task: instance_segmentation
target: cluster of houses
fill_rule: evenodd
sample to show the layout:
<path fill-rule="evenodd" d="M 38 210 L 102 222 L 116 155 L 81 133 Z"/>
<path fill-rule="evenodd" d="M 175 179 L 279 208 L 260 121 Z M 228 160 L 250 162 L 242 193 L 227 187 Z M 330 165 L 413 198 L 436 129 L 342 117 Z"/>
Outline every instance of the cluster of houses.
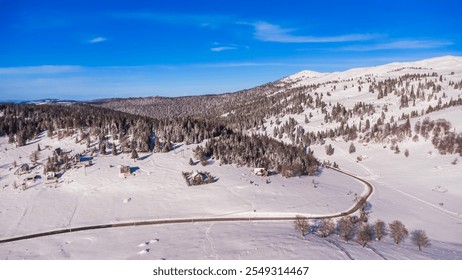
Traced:
<path fill-rule="evenodd" d="M 199 185 L 211 183 L 215 181 L 215 178 L 210 173 L 206 172 L 192 171 L 194 172 L 183 172 L 183 175 L 189 187 L 190 186 Z M 74 169 L 78 168 L 91 166 L 93 158 L 83 154 L 77 153 L 70 158 L 70 160 L 66 160 L 63 167 L 64 170 Z M 121 165 L 119 169 L 119 177 L 126 178 L 135 174 L 133 173 L 137 168 L 125 165 Z M 20 165 L 14 174 L 19 175 L 30 174 L 32 169 L 33 169 L 37 166 L 32 167 L 27 163 Z M 63 151 L 61 148 L 56 148 L 52 154 L 62 162 L 64 157 L 67 159 L 68 152 Z M 41 179 L 41 175 L 30 175 L 23 179 L 23 185 Z M 47 181 L 55 180 L 59 177 L 58 173 L 53 171 L 49 171 L 44 174 Z M 268 176 L 268 170 L 265 168 L 254 168 L 254 174 L 258 176 Z"/>
<path fill-rule="evenodd" d="M 92 165 L 92 157 L 81 155 L 83 154 L 78 153 L 71 157 L 70 160 L 63 161 L 69 152 L 65 152 L 60 148 L 56 148 L 53 152 L 53 156 L 58 159 L 59 162 L 65 162 L 61 169 L 66 170 L 78 168 L 90 166 Z M 38 173 L 32 174 L 32 170 L 34 170 L 40 164 L 32 166 L 26 163 L 20 165 L 14 173 L 14 175 L 20 176 L 23 175 L 27 175 L 23 180 L 23 185 L 34 183 L 38 180 L 42 178 Z M 59 177 L 59 173 L 54 171 L 49 171 L 44 174 L 45 179 L 49 181 L 55 180 Z"/>

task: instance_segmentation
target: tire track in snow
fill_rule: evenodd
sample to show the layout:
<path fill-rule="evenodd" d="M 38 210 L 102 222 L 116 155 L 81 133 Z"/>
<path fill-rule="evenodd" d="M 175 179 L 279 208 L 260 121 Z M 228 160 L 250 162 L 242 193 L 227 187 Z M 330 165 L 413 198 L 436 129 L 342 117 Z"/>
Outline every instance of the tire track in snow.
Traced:
<path fill-rule="evenodd" d="M 384 255 L 379 252 L 373 247 L 368 244 L 366 244 L 365 247 L 369 249 L 379 256 L 385 260 L 387 260 L 387 259 Z"/>
<path fill-rule="evenodd" d="M 407 193 L 396 188 L 390 186 L 384 185 L 386 187 L 410 198 L 414 200 L 422 203 L 437 211 L 454 220 L 460 222 L 462 221 L 461 215 L 458 213 L 453 212 L 442 208 L 429 202 Z"/>
<path fill-rule="evenodd" d="M 337 242 L 333 240 L 327 239 L 329 238 L 324 238 L 322 239 L 333 245 L 336 247 L 347 256 L 350 260 L 354 260 L 354 259 L 346 249 Z"/>
<path fill-rule="evenodd" d="M 416 201 L 420 202 L 441 213 L 461 223 L 462 219 L 461 214 L 444 209 L 436 205 L 415 196 L 403 191 L 388 185 L 383 185 L 386 187 L 410 198 Z M 349 157 L 345 150 L 342 149 L 338 147 L 338 145 L 334 142 L 332 142 L 332 144 L 336 150 L 338 150 L 343 154 L 345 158 L 355 163 L 368 172 L 369 174 L 367 177 L 370 179 L 376 179 L 381 176 L 374 173 L 371 169 L 367 167 L 363 164 L 359 162 L 355 161 Z"/>
<path fill-rule="evenodd" d="M 41 193 L 43 190 L 44 189 L 40 189 L 33 197 L 32 199 L 30 198 L 29 197 L 29 201 L 31 200 L 33 201 L 29 207 L 28 205 L 26 208 L 23 214 L 13 230 L 13 235 L 16 233 L 21 226 L 24 221 L 25 220 L 29 218 L 35 207 L 37 202 L 37 198 Z M 29 203 L 27 204 L 29 205 Z"/>
<path fill-rule="evenodd" d="M 217 260 L 219 260 L 220 259 L 218 254 L 217 253 L 216 248 L 213 242 L 210 238 L 210 231 L 214 224 L 213 223 L 206 229 L 205 234 L 205 238 L 208 242 L 210 246 L 212 252 L 213 253 L 209 255 L 213 257 Z M 205 247 L 204 248 L 205 250 Z"/>

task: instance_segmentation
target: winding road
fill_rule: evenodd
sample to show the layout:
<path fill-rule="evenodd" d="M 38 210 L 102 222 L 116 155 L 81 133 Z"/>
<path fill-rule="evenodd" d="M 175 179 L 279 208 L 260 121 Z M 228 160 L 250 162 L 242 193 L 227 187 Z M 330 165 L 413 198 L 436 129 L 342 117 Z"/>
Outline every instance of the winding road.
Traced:
<path fill-rule="evenodd" d="M 0 244 L 48 236 L 84 231 L 89 231 L 99 229 L 142 226 L 151 225 L 173 224 L 192 223 L 217 222 L 229 222 L 252 221 L 289 221 L 297 219 L 293 216 L 281 217 L 220 217 L 198 218 L 168 219 L 136 221 L 130 222 L 112 223 L 78 227 L 70 227 L 65 229 L 61 229 L 43 232 L 27 235 L 19 236 L 0 240 Z M 309 219 L 336 218 L 352 214 L 361 208 L 373 192 L 373 188 L 372 184 L 365 180 L 349 173 L 332 167 L 326 167 L 351 177 L 363 183 L 367 189 L 367 193 L 349 209 L 343 212 L 329 215 L 313 216 L 308 216 Z"/>

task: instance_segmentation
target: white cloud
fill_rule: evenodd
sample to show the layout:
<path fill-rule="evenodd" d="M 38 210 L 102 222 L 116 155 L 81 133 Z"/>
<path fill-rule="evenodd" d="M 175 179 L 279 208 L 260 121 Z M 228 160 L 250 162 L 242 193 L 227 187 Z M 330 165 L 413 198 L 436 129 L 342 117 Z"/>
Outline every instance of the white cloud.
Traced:
<path fill-rule="evenodd" d="M 94 38 L 90 40 L 89 41 L 90 44 L 100 43 L 108 40 L 106 39 L 108 38 L 101 37 L 98 37 Z"/>
<path fill-rule="evenodd" d="M 220 47 L 214 47 L 210 49 L 211 51 L 216 52 L 220 52 L 230 50 L 234 50 L 238 48 L 235 46 L 222 46 Z"/>
<path fill-rule="evenodd" d="M 377 36 L 374 35 L 366 34 L 350 34 L 334 36 L 320 37 L 316 36 L 296 35 L 291 34 L 297 30 L 291 29 L 283 28 L 277 25 L 262 21 L 255 23 L 239 23 L 241 24 L 245 24 L 253 26 L 255 28 L 254 37 L 261 41 L 269 42 L 290 43 L 320 43 L 337 42 L 358 41 L 362 41 L 369 40 Z"/>
<path fill-rule="evenodd" d="M 155 21 L 178 25 L 189 25 L 193 24 L 201 27 L 212 28 L 217 28 L 222 24 L 231 21 L 231 18 L 227 16 L 210 14 L 177 14 L 141 12 L 136 13 L 119 13 L 111 14 L 109 15 L 117 19 L 132 20 Z"/>
<path fill-rule="evenodd" d="M 75 72 L 82 71 L 84 68 L 80 66 L 68 65 L 43 65 L 39 66 L 34 66 L 12 67 L 6 67 L 0 68 L 0 75 L 19 75 L 40 74 L 55 74 Z"/>
<path fill-rule="evenodd" d="M 438 48 L 454 44 L 450 41 L 444 40 L 439 41 L 437 40 L 433 41 L 429 40 L 400 40 L 398 41 L 390 42 L 371 45 L 366 45 L 350 46 L 341 48 L 342 50 L 353 51 L 369 51 L 382 50 L 405 49 L 427 49 Z"/>

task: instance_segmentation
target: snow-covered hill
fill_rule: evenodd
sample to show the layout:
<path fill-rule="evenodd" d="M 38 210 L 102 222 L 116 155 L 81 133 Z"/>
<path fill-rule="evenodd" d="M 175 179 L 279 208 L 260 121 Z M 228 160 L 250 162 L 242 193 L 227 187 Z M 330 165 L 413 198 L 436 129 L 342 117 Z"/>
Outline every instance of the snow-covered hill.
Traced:
<path fill-rule="evenodd" d="M 446 56 L 421 61 L 405 63 L 395 63 L 374 67 L 352 69 L 344 72 L 326 73 L 311 76 L 303 71 L 281 80 L 296 93 L 286 97 L 288 105 L 282 112 L 267 118 L 263 125 L 250 131 L 265 134 L 289 143 L 308 143 L 315 156 L 324 161 L 338 164 L 340 168 L 365 177 L 377 187 L 371 199 L 373 217 L 397 217 L 416 227 L 422 227 L 440 241 L 462 243 L 462 189 L 459 184 L 462 179 L 461 165 L 462 131 L 462 87 L 462 57 Z M 432 126 L 438 122 L 450 126 L 446 131 Z M 330 155 L 325 153 L 326 145 L 332 145 L 334 153 Z M 420 126 L 426 122 L 431 125 L 425 133 Z M 445 137 L 452 140 L 448 142 L 441 142 Z M 351 144 L 356 149 L 350 153 Z"/>
<path fill-rule="evenodd" d="M 452 56 L 445 56 L 413 62 L 397 62 L 373 67 L 355 68 L 342 72 L 321 73 L 313 71 L 307 70 L 302 71 L 289 76 L 283 79 L 285 81 L 296 81 L 302 85 L 332 81 L 354 79 L 361 77 L 371 76 L 374 77 L 396 77 L 405 74 L 412 74 L 421 73 L 436 72 L 447 75 L 452 72 L 456 75 L 462 74 L 462 57 Z"/>

